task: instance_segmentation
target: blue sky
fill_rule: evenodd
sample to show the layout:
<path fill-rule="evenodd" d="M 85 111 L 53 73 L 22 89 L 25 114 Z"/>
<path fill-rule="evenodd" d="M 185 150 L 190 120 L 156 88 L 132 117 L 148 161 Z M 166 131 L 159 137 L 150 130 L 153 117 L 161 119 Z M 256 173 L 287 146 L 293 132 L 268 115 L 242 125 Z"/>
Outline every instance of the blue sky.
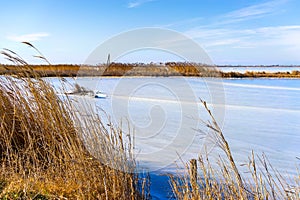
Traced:
<path fill-rule="evenodd" d="M 116 1 L 101 0 L 87 1 L 65 0 L 13 0 L 0 2 L 0 48 L 7 48 L 16 51 L 31 63 L 42 63 L 31 56 L 35 54 L 33 50 L 19 42 L 26 41 L 31 42 L 42 51 L 45 56 L 53 63 L 83 63 L 92 50 L 109 38 L 121 32 L 144 27 L 158 27 L 171 29 L 182 33 L 196 41 L 208 54 L 215 64 L 300 64 L 300 0 L 294 0 L 194 0 L 124 0 Z M 145 57 L 144 61 L 164 61 L 172 59 L 170 55 L 163 54 L 150 58 L 146 57 L 148 52 L 144 52 Z M 1 56 L 0 63 L 8 63 Z M 144 60 L 139 53 L 139 62 Z M 134 61 L 133 57 L 127 59 Z"/>

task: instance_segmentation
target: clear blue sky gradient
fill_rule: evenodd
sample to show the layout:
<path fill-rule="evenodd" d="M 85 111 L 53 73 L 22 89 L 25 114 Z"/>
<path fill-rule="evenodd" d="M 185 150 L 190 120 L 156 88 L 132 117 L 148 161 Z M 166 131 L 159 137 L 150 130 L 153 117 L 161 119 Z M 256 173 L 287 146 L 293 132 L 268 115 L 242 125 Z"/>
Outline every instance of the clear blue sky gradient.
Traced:
<path fill-rule="evenodd" d="M 171 29 L 182 33 L 199 43 L 209 55 L 215 64 L 300 64 L 300 0 L 294 0 L 194 0 L 129 0 L 111 1 L 103 0 L 85 1 L 63 0 L 13 0 L 9 1 L 0 1 L 0 48 L 8 48 L 16 51 L 31 63 L 42 63 L 31 56 L 35 54 L 33 50 L 20 43 L 20 41 L 29 41 L 39 48 L 52 63 L 83 63 L 91 51 L 104 41 L 121 32 L 143 27 L 158 27 Z M 170 60 L 171 56 L 162 54 L 150 60 L 156 62 Z M 1 56 L 0 63 L 8 63 Z M 149 61 L 145 52 L 145 62 Z M 133 56 L 128 60 L 134 62 Z"/>

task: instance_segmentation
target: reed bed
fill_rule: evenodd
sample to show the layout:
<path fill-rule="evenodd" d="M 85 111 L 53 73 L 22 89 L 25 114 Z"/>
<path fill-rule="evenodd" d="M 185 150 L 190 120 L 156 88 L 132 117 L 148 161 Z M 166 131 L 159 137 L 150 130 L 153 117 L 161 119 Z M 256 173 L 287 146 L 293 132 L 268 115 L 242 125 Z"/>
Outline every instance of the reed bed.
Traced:
<path fill-rule="evenodd" d="M 187 63 L 189 62 L 182 63 L 178 62 L 174 63 L 148 64 L 138 63 L 112 63 L 108 64 L 86 65 L 59 64 L 53 65 L 28 65 L 32 70 L 32 74 L 38 74 L 44 77 L 54 77 L 59 76 L 63 77 L 90 76 L 126 76 L 130 77 L 135 76 L 145 76 L 154 77 L 158 76 L 162 77 L 175 76 L 210 77 L 235 78 L 300 78 L 300 70 L 274 72 L 247 71 L 243 73 L 239 72 L 226 72 L 218 71 L 218 66 L 204 65 L 196 63 Z M 0 75 L 11 75 L 20 73 L 20 70 L 16 64 L 12 65 L 6 65 L 0 64 Z M 233 68 L 239 69 L 239 66 L 233 66 Z M 282 66 L 283 69 L 288 66 Z"/>
<path fill-rule="evenodd" d="M 248 163 L 244 164 L 246 168 L 247 173 L 240 173 L 232 154 L 230 147 L 221 129 L 214 118 L 205 101 L 201 101 L 210 117 L 210 121 L 206 122 L 202 122 L 210 129 L 206 134 L 214 140 L 223 153 L 215 160 L 212 163 L 210 155 L 201 155 L 196 159 L 192 159 L 186 166 L 186 174 L 175 176 L 170 175 L 170 183 L 172 187 L 175 198 L 184 200 L 189 199 L 249 199 L 253 200 L 276 199 L 300 199 L 300 174 L 293 177 L 282 176 L 272 165 L 264 154 L 260 156 L 255 155 L 253 151 L 248 159 Z"/>
<path fill-rule="evenodd" d="M 147 192 L 139 189 L 139 178 L 135 171 L 135 162 L 131 155 L 131 147 L 125 145 L 122 131 L 111 124 L 109 129 L 102 124 L 98 115 L 82 116 L 69 97 L 59 98 L 53 88 L 45 81 L 37 77 L 33 78 L 4 76 L 0 78 L 0 156 L 0 199 L 141 199 L 146 198 Z"/>

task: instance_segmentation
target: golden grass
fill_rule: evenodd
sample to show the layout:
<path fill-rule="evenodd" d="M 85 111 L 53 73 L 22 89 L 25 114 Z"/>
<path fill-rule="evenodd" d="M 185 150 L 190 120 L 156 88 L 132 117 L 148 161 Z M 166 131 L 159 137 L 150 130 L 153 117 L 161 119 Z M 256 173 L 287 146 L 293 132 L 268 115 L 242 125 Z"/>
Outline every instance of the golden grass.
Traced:
<path fill-rule="evenodd" d="M 69 98 L 60 99 L 52 87 L 40 78 L 14 78 L 7 76 L 0 78 L 0 120 L 0 199 L 33 199 L 37 197 L 48 199 L 135 199 L 143 198 L 138 188 L 138 177 L 135 173 L 135 166 L 130 147 L 126 149 L 121 130 L 112 126 L 107 130 L 95 114 L 87 118 L 79 115 Z"/>

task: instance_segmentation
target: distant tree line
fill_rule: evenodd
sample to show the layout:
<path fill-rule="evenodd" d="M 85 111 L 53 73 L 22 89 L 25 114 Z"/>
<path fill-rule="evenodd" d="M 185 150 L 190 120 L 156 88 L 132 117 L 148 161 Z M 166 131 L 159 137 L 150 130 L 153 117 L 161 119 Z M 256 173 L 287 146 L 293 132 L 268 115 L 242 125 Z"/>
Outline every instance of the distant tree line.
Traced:
<path fill-rule="evenodd" d="M 0 64 L 0 75 L 9 75 L 26 73 L 27 74 L 37 74 L 44 77 L 59 76 L 69 77 L 80 76 L 183 76 L 206 77 L 240 78 L 251 77 L 255 78 L 264 77 L 300 77 L 300 71 L 284 72 L 262 72 L 246 71 L 245 73 L 235 72 L 223 72 L 218 69 L 220 67 L 226 67 L 224 66 L 216 66 L 203 64 L 199 63 L 183 62 L 150 63 L 147 64 L 143 63 L 115 63 L 113 62 L 109 64 L 87 65 L 58 64 L 56 65 L 8 65 Z M 242 67 L 240 66 L 229 66 L 232 67 Z M 258 65 L 253 67 L 259 67 Z M 268 67 L 267 65 L 262 67 Z M 269 67 L 275 67 L 274 65 Z"/>

